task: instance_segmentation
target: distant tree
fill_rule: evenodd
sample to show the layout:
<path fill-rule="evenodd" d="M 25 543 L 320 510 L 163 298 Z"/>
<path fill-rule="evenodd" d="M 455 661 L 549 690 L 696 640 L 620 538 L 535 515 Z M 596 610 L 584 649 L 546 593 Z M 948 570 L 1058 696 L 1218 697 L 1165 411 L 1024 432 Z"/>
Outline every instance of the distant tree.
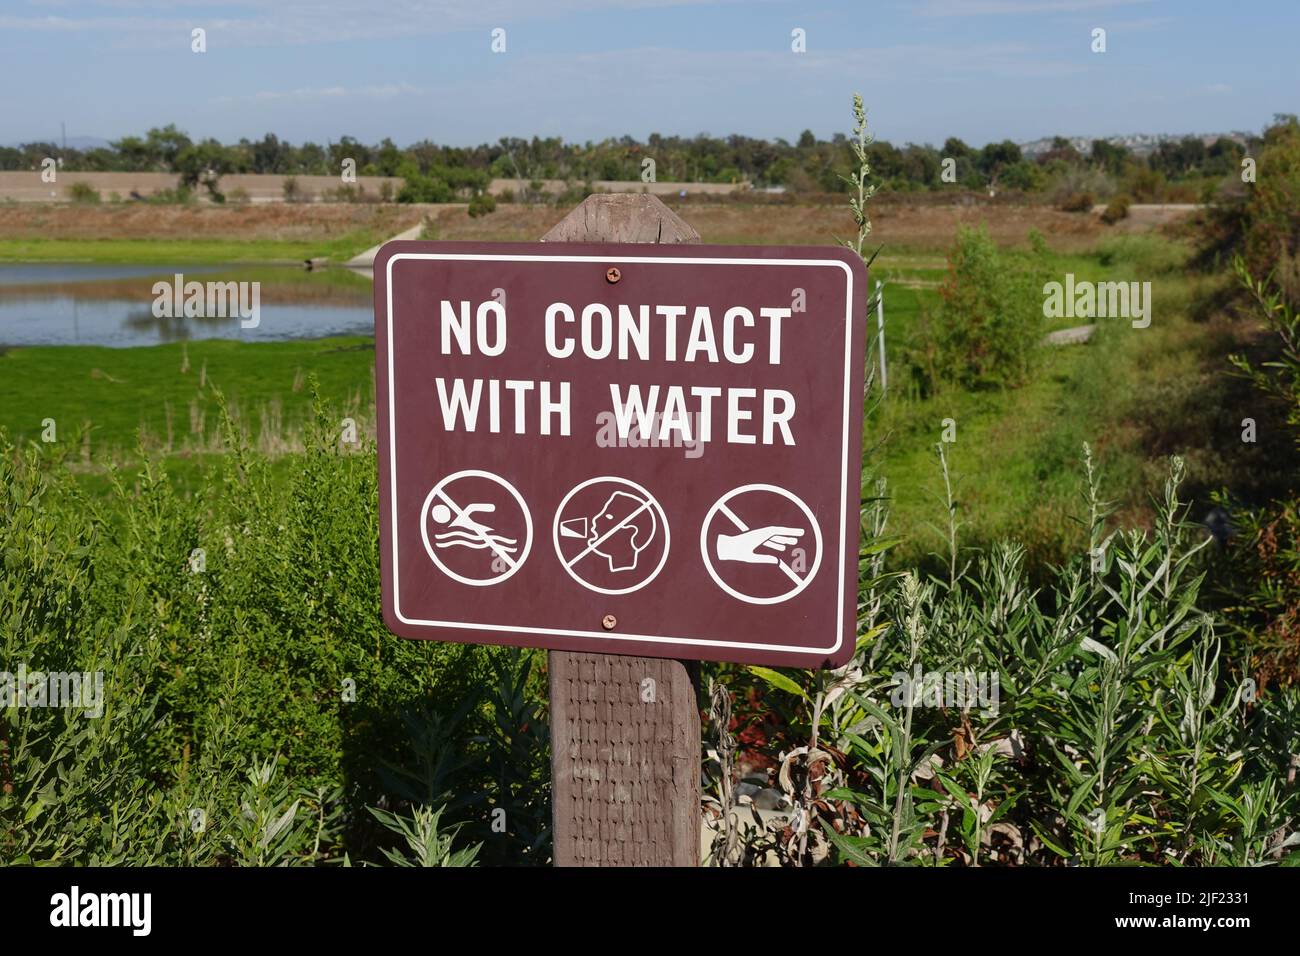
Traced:
<path fill-rule="evenodd" d="M 1069 140 L 1064 137 L 1057 136 L 1052 139 L 1051 148 L 1037 155 L 1037 162 L 1040 166 L 1058 162 L 1068 166 L 1079 166 L 1082 161 L 1082 156 Z"/>
<path fill-rule="evenodd" d="M 386 137 L 382 140 L 374 154 L 374 164 L 378 175 L 387 176 L 395 176 L 403 158 L 402 152 L 391 139 Z"/>
<path fill-rule="evenodd" d="M 251 165 L 253 173 L 270 174 L 281 174 L 289 172 L 292 149 L 288 144 L 283 144 L 273 133 L 267 133 L 262 140 L 252 144 L 250 150 Z"/>
<path fill-rule="evenodd" d="M 145 144 L 151 155 L 160 163 L 168 169 L 180 172 L 176 164 L 181 153 L 191 145 L 191 139 L 172 123 L 164 127 L 150 129 L 146 135 Z"/>
<path fill-rule="evenodd" d="M 1175 142 L 1168 140 L 1161 142 L 1149 158 L 1148 163 L 1151 169 L 1164 174 L 1167 178 L 1172 179 L 1183 177 L 1198 171 L 1205 161 L 1207 153 L 1205 145 L 1199 138 L 1189 136 Z"/>
<path fill-rule="evenodd" d="M 1090 160 L 1092 164 L 1114 175 L 1121 175 L 1131 155 L 1125 147 L 1109 143 L 1105 140 L 1097 139 L 1092 141 L 1090 155 Z"/>
<path fill-rule="evenodd" d="M 1221 176 L 1239 172 L 1241 159 L 1245 154 L 1245 146 L 1235 140 L 1220 136 L 1207 150 L 1203 171 L 1208 175 Z"/>
<path fill-rule="evenodd" d="M 986 178 L 990 186 L 996 186 L 1005 170 L 1021 162 L 1023 156 L 1018 146 L 1010 140 L 1005 140 L 999 143 L 988 143 L 980 152 L 977 159 L 977 166 Z"/>
<path fill-rule="evenodd" d="M 1037 191 L 1045 185 L 1047 177 L 1040 165 L 1022 160 L 1004 168 L 1000 176 L 1000 184 L 1006 188 L 1029 192 Z"/>
<path fill-rule="evenodd" d="M 976 152 L 962 140 L 955 137 L 950 137 L 945 140 L 941 153 L 943 157 L 956 159 L 960 165 L 961 160 L 973 158 Z"/>
<path fill-rule="evenodd" d="M 214 139 L 208 139 L 196 144 L 187 146 L 178 153 L 173 162 L 174 168 L 180 175 L 180 182 L 183 187 L 192 190 L 201 185 L 206 187 L 212 200 L 220 202 L 225 200 L 218 187 L 220 178 L 229 172 L 231 167 L 230 154 L 226 147 Z"/>
<path fill-rule="evenodd" d="M 899 153 L 900 177 L 917 188 L 932 187 L 938 184 L 941 170 L 941 158 L 936 150 L 928 145 L 909 144 Z"/>

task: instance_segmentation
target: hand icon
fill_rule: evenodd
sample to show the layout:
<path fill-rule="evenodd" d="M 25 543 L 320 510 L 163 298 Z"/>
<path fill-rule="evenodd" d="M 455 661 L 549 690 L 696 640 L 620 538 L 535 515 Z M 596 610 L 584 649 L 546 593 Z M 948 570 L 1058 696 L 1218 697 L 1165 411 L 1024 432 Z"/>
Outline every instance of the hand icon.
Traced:
<path fill-rule="evenodd" d="M 766 547 L 779 552 L 785 551 L 787 546 L 797 544 L 797 538 L 804 533 L 802 529 L 778 526 L 768 526 L 749 530 L 737 535 L 718 535 L 716 543 L 717 557 L 722 561 L 735 561 L 757 564 L 776 564 L 780 561 L 776 555 L 768 553 L 758 553 L 759 547 Z"/>

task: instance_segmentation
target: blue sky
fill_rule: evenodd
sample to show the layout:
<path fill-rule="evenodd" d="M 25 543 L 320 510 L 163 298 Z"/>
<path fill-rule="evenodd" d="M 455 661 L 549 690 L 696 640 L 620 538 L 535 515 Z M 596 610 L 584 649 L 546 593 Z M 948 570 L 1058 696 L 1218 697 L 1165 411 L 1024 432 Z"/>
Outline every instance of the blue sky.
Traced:
<path fill-rule="evenodd" d="M 235 0 L 0 0 L 0 54 L 10 85 L 0 104 L 0 143 L 58 138 L 61 120 L 71 136 L 116 137 L 173 121 L 192 135 L 231 141 L 272 131 L 293 142 L 334 140 L 347 133 L 370 143 L 388 135 L 401 145 L 423 138 L 454 144 L 489 142 L 505 135 L 556 135 L 579 141 L 620 135 L 734 133 L 794 140 L 805 127 L 823 136 L 848 129 L 850 94 L 861 90 L 879 139 L 935 143 L 953 134 L 975 144 L 1006 138 L 1022 141 L 1045 135 L 1258 130 L 1277 112 L 1300 112 L 1300 72 L 1294 46 L 1300 27 L 1300 1 L 1287 0 L 866 0 L 821 3 L 777 0 Z M 207 53 L 190 52 L 193 27 L 207 29 Z M 1091 52 L 1091 30 L 1106 29 L 1107 52 Z M 491 53 L 491 30 L 505 29 L 506 53 Z M 791 52 L 791 30 L 806 32 L 807 53 Z"/>

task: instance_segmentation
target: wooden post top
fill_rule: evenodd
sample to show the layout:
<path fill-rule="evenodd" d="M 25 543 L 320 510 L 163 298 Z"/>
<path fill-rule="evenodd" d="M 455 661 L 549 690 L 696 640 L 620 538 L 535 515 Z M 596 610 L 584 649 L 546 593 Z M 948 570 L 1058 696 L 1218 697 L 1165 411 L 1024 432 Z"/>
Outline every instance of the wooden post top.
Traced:
<path fill-rule="evenodd" d="M 699 234 L 655 196 L 647 193 L 591 194 L 542 237 L 543 242 L 578 242 L 693 243 L 701 241 Z"/>

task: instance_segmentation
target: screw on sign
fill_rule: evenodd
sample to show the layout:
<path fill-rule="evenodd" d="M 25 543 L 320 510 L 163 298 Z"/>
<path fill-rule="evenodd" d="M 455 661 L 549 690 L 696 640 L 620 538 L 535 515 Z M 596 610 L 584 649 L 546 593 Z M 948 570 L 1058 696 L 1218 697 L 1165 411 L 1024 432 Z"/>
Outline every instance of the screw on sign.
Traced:
<path fill-rule="evenodd" d="M 836 248 L 713 247 L 567 243 L 560 245 L 391 242 L 376 259 L 376 318 L 384 613 L 391 630 L 404 637 L 514 644 L 565 650 L 810 667 L 837 666 L 853 652 L 857 574 L 866 272 L 858 256 Z M 701 453 L 684 457 L 683 443 Z"/>

